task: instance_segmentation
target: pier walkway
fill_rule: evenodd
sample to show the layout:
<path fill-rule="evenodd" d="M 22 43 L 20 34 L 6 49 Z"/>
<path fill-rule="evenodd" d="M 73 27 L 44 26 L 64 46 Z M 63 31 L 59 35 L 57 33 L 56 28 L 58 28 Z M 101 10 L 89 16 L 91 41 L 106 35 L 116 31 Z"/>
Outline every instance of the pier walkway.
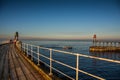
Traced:
<path fill-rule="evenodd" d="M 46 76 L 42 74 L 40 74 L 40 72 L 33 67 L 25 58 L 25 56 L 20 53 L 13 44 L 6 44 L 4 45 L 0 45 L 0 80 L 50 80 L 46 78 L 48 77 L 44 77 Z"/>
<path fill-rule="evenodd" d="M 119 72 L 119 69 L 117 70 L 113 68 L 108 68 L 110 69 L 105 70 L 106 72 L 103 71 L 102 70 L 103 67 L 104 70 L 104 66 L 102 67 L 101 66 L 101 62 L 98 66 L 97 64 L 98 69 L 94 69 L 94 66 L 91 72 L 89 70 L 88 72 L 84 69 L 81 68 L 82 65 L 81 64 L 83 58 L 86 59 L 90 60 L 90 62 L 97 61 L 104 61 L 104 65 L 108 67 L 105 68 L 107 68 L 109 67 L 108 64 L 114 64 L 111 66 L 115 66 L 119 67 L 120 62 L 119 60 L 109 59 L 95 56 L 80 54 L 82 53 L 75 53 L 64 51 L 54 49 L 50 48 L 40 47 L 42 46 L 36 46 L 31 44 L 23 43 L 16 43 L 16 47 L 14 44 L 10 44 L 10 43 L 8 44 L 0 45 L 0 80 L 80 80 L 84 79 L 99 80 L 111 79 L 110 76 L 113 76 L 112 79 L 120 79 L 118 76 Z M 112 72 L 116 72 L 115 73 L 108 75 L 106 74 L 107 71 L 108 74 L 108 71 Z M 74 66 L 68 63 L 72 61 L 73 64 L 74 62 Z M 44 69 L 48 70 L 48 72 L 43 72 Z M 74 71 L 74 72 L 72 75 L 68 74 L 71 72 Z M 61 61 L 64 59 L 62 58 L 66 58 L 65 61 Z M 59 77 L 59 79 L 55 79 L 55 77 Z M 60 54 L 65 55 L 63 56 L 59 56 Z M 62 72 L 63 67 L 65 68 Z M 69 70 L 70 71 L 69 73 L 67 71 Z M 49 76 L 47 75 L 48 73 L 49 75 Z M 94 64 L 89 64 L 92 65 Z M 92 68 L 91 66 L 90 68 Z M 66 72 L 65 70 L 66 68 Z M 99 70 L 100 68 L 101 70 Z"/>

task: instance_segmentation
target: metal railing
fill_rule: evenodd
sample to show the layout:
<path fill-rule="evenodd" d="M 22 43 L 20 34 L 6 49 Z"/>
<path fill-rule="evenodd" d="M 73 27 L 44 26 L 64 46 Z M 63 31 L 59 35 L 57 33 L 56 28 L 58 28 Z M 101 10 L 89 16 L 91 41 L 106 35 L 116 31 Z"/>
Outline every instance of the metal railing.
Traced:
<path fill-rule="evenodd" d="M 79 72 L 80 72 L 87 75 L 100 80 L 106 80 L 104 78 L 94 75 L 85 71 L 79 69 L 80 66 L 79 65 L 80 61 L 79 63 L 79 58 L 81 57 L 90 58 L 94 59 L 101 60 L 109 62 L 118 63 L 120 64 L 120 61 L 119 60 L 115 60 L 103 58 L 92 56 L 86 55 L 75 53 L 64 51 L 54 49 L 42 47 L 29 44 L 23 43 L 22 44 L 22 50 L 26 52 L 28 57 L 28 55 L 31 55 L 31 59 L 32 61 L 34 57 L 37 61 L 37 64 L 40 65 L 39 61 L 40 62 L 41 62 L 45 64 L 45 65 L 49 67 L 49 72 L 50 70 L 49 75 L 52 75 L 53 74 L 53 70 L 54 70 L 63 75 L 72 80 L 79 80 Z M 72 55 L 76 56 L 76 67 L 74 67 L 70 65 L 64 63 L 60 61 L 56 60 L 52 58 L 53 52 L 53 51 L 56 52 L 64 53 L 65 54 Z M 73 70 L 75 70 L 76 73 L 75 76 L 76 74 L 75 78 L 72 77 L 59 70 L 52 66 L 53 62 L 54 62 L 61 65 L 69 68 Z M 48 50 L 49 52 L 49 57 L 44 55 L 40 53 L 40 50 Z M 42 57 L 48 60 L 49 60 L 49 64 L 44 61 L 43 62 L 40 58 Z M 34 54 L 38 55 L 36 56 L 32 54 Z M 33 50 L 36 48 L 36 51 Z"/>

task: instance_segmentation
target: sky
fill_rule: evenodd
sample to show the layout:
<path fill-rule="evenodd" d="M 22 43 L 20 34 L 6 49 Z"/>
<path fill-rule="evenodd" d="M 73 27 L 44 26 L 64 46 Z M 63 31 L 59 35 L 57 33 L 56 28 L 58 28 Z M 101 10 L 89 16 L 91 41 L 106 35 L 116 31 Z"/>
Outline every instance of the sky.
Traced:
<path fill-rule="evenodd" d="M 13 38 L 16 31 L 19 32 L 20 38 L 33 39 L 31 38 L 38 39 L 77 39 L 75 40 L 84 39 L 92 39 L 92 37 L 95 33 L 96 34 L 98 39 L 114 39 L 120 40 L 120 0 L 0 0 L 0 38 Z"/>

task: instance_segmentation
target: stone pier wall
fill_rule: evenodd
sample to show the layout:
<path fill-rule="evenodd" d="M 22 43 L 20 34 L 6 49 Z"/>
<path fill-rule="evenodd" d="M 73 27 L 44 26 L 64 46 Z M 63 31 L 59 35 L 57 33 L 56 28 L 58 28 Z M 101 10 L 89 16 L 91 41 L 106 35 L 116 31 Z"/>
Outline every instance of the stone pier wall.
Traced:
<path fill-rule="evenodd" d="M 112 51 L 119 51 L 120 53 L 120 42 L 108 42 L 96 41 L 97 42 L 93 42 L 93 46 L 90 46 L 89 50 L 93 52 L 95 51 L 99 52 Z"/>

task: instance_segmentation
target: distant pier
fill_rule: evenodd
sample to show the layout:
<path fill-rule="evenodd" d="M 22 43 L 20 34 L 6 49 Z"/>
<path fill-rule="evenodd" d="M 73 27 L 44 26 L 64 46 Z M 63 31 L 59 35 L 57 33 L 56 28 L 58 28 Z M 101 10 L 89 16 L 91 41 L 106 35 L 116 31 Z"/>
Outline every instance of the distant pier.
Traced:
<path fill-rule="evenodd" d="M 113 51 L 118 52 L 116 51 L 120 52 L 120 42 L 106 42 L 102 41 L 98 41 L 96 42 L 95 42 L 93 46 L 90 46 L 89 50 L 92 51 L 96 51 L 100 52 L 111 51 L 109 52 Z"/>
<path fill-rule="evenodd" d="M 93 44 L 94 45 L 90 46 L 89 50 L 92 52 L 120 52 L 120 42 L 108 41 L 100 41 L 96 40 L 96 35 L 94 35 L 93 38 Z"/>
<path fill-rule="evenodd" d="M 40 67 L 40 66 L 35 64 L 34 61 L 33 61 L 28 57 L 25 55 L 24 56 L 25 52 L 23 50 L 22 52 L 21 45 L 21 41 L 18 41 L 18 32 L 16 32 L 14 41 L 12 43 L 12 40 L 9 40 L 11 41 L 3 44 L 0 44 L 0 80 L 52 80 L 51 76 L 50 76 L 43 71 Z"/>
<path fill-rule="evenodd" d="M 23 56 L 23 52 L 20 52 L 14 44 L 7 43 L 9 44 L 3 44 L 5 45 L 0 44 L 0 80 L 52 80 L 51 78 L 36 65 L 28 58 L 24 55 Z"/>

